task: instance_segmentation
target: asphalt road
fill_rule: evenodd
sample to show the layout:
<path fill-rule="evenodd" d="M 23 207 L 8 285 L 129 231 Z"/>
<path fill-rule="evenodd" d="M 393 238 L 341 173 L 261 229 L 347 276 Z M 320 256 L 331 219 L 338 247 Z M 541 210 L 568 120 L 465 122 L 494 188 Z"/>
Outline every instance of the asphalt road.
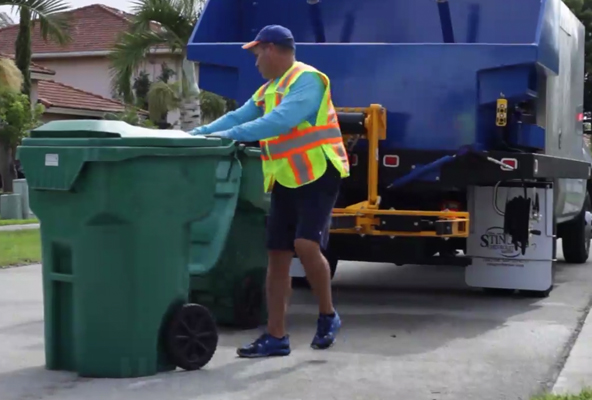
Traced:
<path fill-rule="evenodd" d="M 198 400 L 291 400 L 311 398 L 349 400 L 401 399 L 410 400 L 507 400 L 527 399 L 532 394 L 552 387 L 588 308 L 592 294 L 592 267 L 560 264 L 557 276 L 557 286 L 548 299 L 533 299 L 493 297 L 471 292 L 464 287 L 462 269 L 451 267 L 396 266 L 377 264 L 341 263 L 334 283 L 336 303 L 344 324 L 338 345 L 326 352 L 309 349 L 316 318 L 314 300 L 308 291 L 295 293 L 289 321 L 293 352 L 290 357 L 258 360 L 242 360 L 235 357 L 235 348 L 253 338 L 257 331 L 227 332 L 222 334 L 219 348 L 213 360 L 204 370 L 190 373 L 180 371 L 134 380 L 93 380 L 77 378 L 74 374 L 44 371 L 42 297 L 39 265 L 0 271 L 0 400 L 7 400 Z"/>

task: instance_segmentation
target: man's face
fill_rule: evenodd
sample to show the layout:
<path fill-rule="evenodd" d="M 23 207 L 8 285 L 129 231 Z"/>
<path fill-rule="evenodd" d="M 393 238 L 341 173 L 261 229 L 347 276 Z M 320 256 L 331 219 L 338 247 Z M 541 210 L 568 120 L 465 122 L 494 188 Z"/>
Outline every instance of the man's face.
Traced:
<path fill-rule="evenodd" d="M 264 79 L 271 79 L 275 78 L 274 74 L 276 53 L 274 46 L 270 44 L 259 44 L 252 50 L 256 57 L 256 65 L 259 71 Z"/>

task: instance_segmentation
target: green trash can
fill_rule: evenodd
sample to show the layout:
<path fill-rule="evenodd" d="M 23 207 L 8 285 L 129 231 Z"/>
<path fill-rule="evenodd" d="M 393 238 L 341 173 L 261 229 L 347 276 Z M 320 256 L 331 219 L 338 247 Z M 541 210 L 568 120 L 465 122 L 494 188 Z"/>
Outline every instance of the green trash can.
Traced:
<path fill-rule="evenodd" d="M 236 201 L 236 206 L 219 211 L 220 215 L 225 212 L 225 218 L 232 223 L 223 223 L 223 218 L 213 221 L 211 230 L 207 231 L 201 230 L 196 224 L 192 228 L 190 265 L 191 285 L 191 301 L 204 305 L 212 311 L 218 324 L 247 329 L 252 329 L 266 322 L 267 314 L 265 299 L 265 282 L 267 267 L 267 252 L 265 246 L 265 223 L 270 204 L 270 197 L 263 189 L 263 175 L 259 149 L 241 146 L 238 155 L 242 170 L 242 174 L 239 195 Z M 215 251 L 206 252 L 202 251 L 210 242 Z"/>
<path fill-rule="evenodd" d="M 222 227 L 229 224 L 228 211 L 234 208 L 240 187 L 241 167 L 234 141 L 216 138 L 191 137 L 181 132 L 148 130 L 117 121 L 76 120 L 52 122 L 33 130 L 17 151 L 30 185 L 30 206 L 41 222 L 45 327 L 46 365 L 48 369 L 75 371 L 81 376 L 120 378 L 147 376 L 179 367 L 189 370 L 199 369 L 209 362 L 216 349 L 218 337 L 214 318 L 206 306 L 189 303 L 189 273 L 190 237 L 200 237 L 200 255 L 206 258 L 215 252 L 216 240 L 208 235 L 213 224 Z"/>

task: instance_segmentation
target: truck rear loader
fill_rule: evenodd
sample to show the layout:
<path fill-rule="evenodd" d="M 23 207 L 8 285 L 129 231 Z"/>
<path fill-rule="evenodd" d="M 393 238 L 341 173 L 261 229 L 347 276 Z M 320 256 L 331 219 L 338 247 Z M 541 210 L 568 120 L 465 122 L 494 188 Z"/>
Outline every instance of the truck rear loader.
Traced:
<path fill-rule="evenodd" d="M 567 263 L 584 263 L 588 260 L 591 234 L 591 154 L 584 142 L 583 120 L 585 29 L 562 0 L 208 0 L 187 47 L 188 59 L 199 63 L 199 85 L 204 89 L 244 103 L 263 82 L 252 55 L 240 47 L 269 23 L 287 26 L 297 39 L 296 58 L 325 72 L 331 80 L 332 95 L 351 165 L 351 176 L 345 180 L 333 216 L 330 244 L 326 252 L 334 274 L 338 260 L 458 266 L 465 268 L 466 283 L 470 287 L 521 292 L 536 296 L 547 296 L 553 288 L 557 239 L 562 239 L 563 255 Z"/>

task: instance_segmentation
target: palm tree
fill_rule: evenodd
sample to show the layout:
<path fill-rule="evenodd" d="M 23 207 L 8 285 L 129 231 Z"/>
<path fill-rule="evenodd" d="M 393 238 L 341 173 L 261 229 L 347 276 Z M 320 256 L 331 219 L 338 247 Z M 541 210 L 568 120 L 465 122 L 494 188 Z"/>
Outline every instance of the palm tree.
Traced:
<path fill-rule="evenodd" d="M 183 59 L 182 75 L 177 82 L 170 83 L 162 81 L 153 83 L 148 96 L 148 102 L 151 114 L 157 120 L 168 111 L 179 109 L 182 130 L 189 130 L 201 124 L 202 118 L 201 100 L 213 102 L 217 106 L 222 105 L 222 114 L 224 110 L 224 100 L 220 97 L 206 92 L 200 91 L 196 83 L 194 64 L 186 59 L 186 47 L 204 4 L 205 0 L 136 0 L 132 7 L 132 13 L 135 14 L 130 31 L 121 36 L 111 55 L 112 88 L 128 103 L 133 104 L 132 76 L 152 49 L 166 47 Z"/>
<path fill-rule="evenodd" d="M 175 72 L 163 63 L 163 72 L 155 82 L 151 83 L 146 98 L 151 119 L 155 121 L 166 120 L 167 113 L 172 110 L 178 109 L 182 109 L 186 100 L 183 97 L 183 80 L 179 81 L 169 82 L 169 79 L 175 76 Z M 227 109 L 225 100 L 219 96 L 209 92 L 201 90 L 198 94 L 200 123 L 211 121 L 222 115 Z M 188 129 L 196 125 L 186 124 Z"/>
<path fill-rule="evenodd" d="M 64 0 L 0 0 L 0 6 L 8 5 L 19 11 L 19 31 L 15 45 L 15 54 L 16 64 L 22 73 L 24 78 L 23 89 L 23 93 L 30 95 L 31 84 L 29 71 L 31 60 L 31 29 L 34 25 L 35 21 L 39 21 L 41 34 L 44 40 L 50 39 L 59 44 L 67 44 L 70 40 L 70 36 L 68 32 L 69 26 L 69 22 L 63 12 L 67 10 L 69 6 Z"/>
<path fill-rule="evenodd" d="M 10 16 L 6 13 L 2 12 L 0 12 L 0 28 L 2 28 L 8 26 L 15 24 L 14 23 Z"/>

